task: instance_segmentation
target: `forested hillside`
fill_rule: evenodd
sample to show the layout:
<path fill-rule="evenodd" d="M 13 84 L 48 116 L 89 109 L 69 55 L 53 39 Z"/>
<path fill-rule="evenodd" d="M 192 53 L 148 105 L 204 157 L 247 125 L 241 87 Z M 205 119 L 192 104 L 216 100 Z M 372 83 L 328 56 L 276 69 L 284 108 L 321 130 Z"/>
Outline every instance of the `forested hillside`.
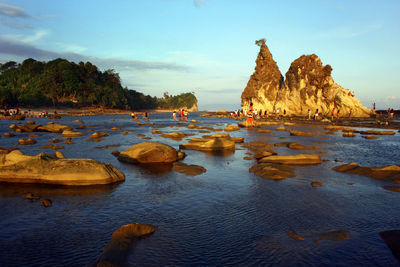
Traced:
<path fill-rule="evenodd" d="M 122 87 L 119 75 L 113 70 L 100 71 L 97 67 L 89 62 L 77 64 L 64 59 L 57 59 L 47 62 L 40 62 L 31 58 L 23 61 L 20 65 L 12 61 L 0 65 L 0 105 L 15 106 L 30 106 L 34 107 L 43 106 L 67 106 L 71 107 L 94 106 L 101 106 L 107 108 L 132 109 L 178 108 L 183 107 L 191 108 L 193 105 L 197 104 L 197 100 L 193 93 L 185 93 L 175 96 L 168 96 L 168 94 L 164 94 L 164 98 L 153 97 L 127 88 Z"/>

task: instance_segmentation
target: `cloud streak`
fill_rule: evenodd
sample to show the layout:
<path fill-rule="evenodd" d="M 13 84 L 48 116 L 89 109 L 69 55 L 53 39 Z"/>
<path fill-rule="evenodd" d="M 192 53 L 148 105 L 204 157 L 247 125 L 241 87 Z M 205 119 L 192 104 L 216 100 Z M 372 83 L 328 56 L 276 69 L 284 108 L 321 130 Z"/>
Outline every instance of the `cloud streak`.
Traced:
<path fill-rule="evenodd" d="M 26 13 L 24 9 L 14 6 L 7 5 L 2 3 L 0 3 L 0 15 L 3 16 L 17 18 L 31 18 L 33 17 Z"/>
<path fill-rule="evenodd" d="M 83 61 L 89 61 L 104 69 L 113 68 L 119 71 L 135 70 L 139 71 L 160 70 L 186 72 L 191 69 L 187 66 L 178 64 L 171 62 L 154 62 L 135 60 L 129 60 L 113 58 L 102 58 L 87 56 L 76 53 L 68 52 L 62 53 L 41 49 L 27 43 L 19 42 L 0 37 L 0 53 L 3 54 L 27 58 L 34 58 L 38 60 L 51 60 L 57 58 L 64 58 L 68 60 L 76 62 Z"/>

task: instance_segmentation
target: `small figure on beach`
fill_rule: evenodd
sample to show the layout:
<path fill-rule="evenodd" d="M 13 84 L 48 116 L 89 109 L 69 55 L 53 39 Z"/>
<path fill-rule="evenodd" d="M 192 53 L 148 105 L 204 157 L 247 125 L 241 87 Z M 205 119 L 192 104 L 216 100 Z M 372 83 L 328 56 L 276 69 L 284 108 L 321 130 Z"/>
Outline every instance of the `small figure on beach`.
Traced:
<path fill-rule="evenodd" d="M 319 113 L 319 109 L 316 109 L 314 116 L 314 120 L 318 120 Z"/>
<path fill-rule="evenodd" d="M 340 109 L 338 109 L 337 114 L 337 119 L 340 119 Z"/>
<path fill-rule="evenodd" d="M 172 115 L 173 117 L 173 121 L 176 121 L 176 111 L 174 110 Z"/>
<path fill-rule="evenodd" d="M 136 120 L 136 117 L 135 112 L 132 112 L 131 115 L 132 120 Z"/>
<path fill-rule="evenodd" d="M 334 108 L 332 108 L 331 113 L 331 119 L 333 122 L 334 118 Z"/>
<path fill-rule="evenodd" d="M 352 109 L 350 109 L 349 112 L 349 118 L 351 118 L 352 113 Z"/>
<path fill-rule="evenodd" d="M 247 127 L 252 126 L 254 126 L 254 119 L 253 115 L 254 117 L 253 110 L 253 104 L 252 102 L 250 103 L 249 112 L 247 112 L 247 116 L 246 125 Z"/>

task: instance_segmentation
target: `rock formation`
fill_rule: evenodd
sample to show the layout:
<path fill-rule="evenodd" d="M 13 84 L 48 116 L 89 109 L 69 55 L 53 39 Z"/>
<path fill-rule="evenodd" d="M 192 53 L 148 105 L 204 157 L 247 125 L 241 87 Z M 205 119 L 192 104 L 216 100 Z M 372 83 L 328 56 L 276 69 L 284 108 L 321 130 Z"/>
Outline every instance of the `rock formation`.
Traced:
<path fill-rule="evenodd" d="M 91 159 L 66 159 L 58 153 L 58 158 L 51 157 L 43 153 L 33 156 L 24 155 L 20 150 L 14 150 L 0 149 L 0 182 L 19 183 L 40 183 L 64 185 L 77 185 L 81 186 L 92 185 L 109 184 L 126 180 L 124 174 L 115 168 L 110 164 L 104 164 Z"/>
<path fill-rule="evenodd" d="M 332 68 L 329 64 L 324 66 L 319 58 L 315 54 L 309 55 L 303 55 L 291 63 L 290 67 L 286 74 L 286 80 L 282 75 L 268 48 L 264 40 L 257 41 L 260 46 L 260 51 L 257 57 L 255 71 L 251 76 L 249 81 L 241 96 L 242 106 L 243 110 L 247 110 L 251 101 L 253 103 L 254 109 L 263 111 L 268 110 L 270 113 L 277 109 L 282 115 L 285 109 L 287 114 L 303 115 L 306 116 L 309 108 L 313 114 L 317 108 L 322 115 L 330 115 L 331 110 L 335 107 L 335 116 L 338 109 L 342 116 L 348 116 L 351 109 L 352 117 L 368 117 L 370 114 L 370 110 L 362 105 L 360 101 L 348 90 L 335 83 L 331 75 Z"/>

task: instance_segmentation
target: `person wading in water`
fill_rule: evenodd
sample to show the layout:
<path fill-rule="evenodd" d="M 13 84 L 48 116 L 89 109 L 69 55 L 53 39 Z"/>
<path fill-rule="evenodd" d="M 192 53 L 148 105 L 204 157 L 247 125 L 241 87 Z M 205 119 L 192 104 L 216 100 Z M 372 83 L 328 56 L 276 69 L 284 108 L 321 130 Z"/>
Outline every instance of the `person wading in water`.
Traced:
<path fill-rule="evenodd" d="M 253 128 L 254 124 L 254 119 L 253 108 L 253 104 L 252 102 L 250 103 L 249 112 L 248 111 L 247 115 L 246 125 L 247 127 L 252 126 Z"/>

